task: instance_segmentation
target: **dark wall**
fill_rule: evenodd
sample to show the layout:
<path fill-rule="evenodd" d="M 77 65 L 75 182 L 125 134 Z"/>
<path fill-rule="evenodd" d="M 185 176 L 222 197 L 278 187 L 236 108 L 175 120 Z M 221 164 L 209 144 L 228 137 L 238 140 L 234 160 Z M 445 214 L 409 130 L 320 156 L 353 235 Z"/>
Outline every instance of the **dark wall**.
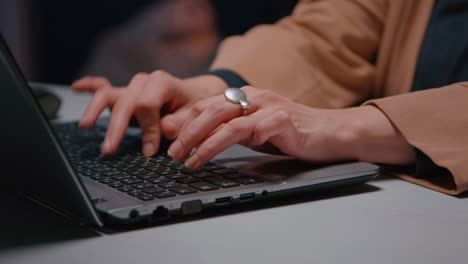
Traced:
<path fill-rule="evenodd" d="M 99 34 L 110 27 L 122 23 L 139 10 L 150 4 L 164 0 L 134 0 L 130 1 L 86 0 L 75 1 L 53 0 L 42 0 L 40 1 L 31 1 L 33 21 L 34 21 L 33 30 L 34 50 L 36 66 L 36 81 L 58 83 L 70 83 L 76 78 L 76 74 L 85 62 L 91 48 Z M 284 16 L 289 14 L 297 0 L 211 0 L 216 11 L 220 30 L 223 36 L 241 34 L 255 25 L 266 23 L 272 23 Z"/>
<path fill-rule="evenodd" d="M 254 26 L 260 24 L 270 24 L 275 22 L 279 19 L 290 14 L 298 0 L 217 0 L 210 0 L 217 12 L 217 16 L 218 22 L 221 32 L 224 36 L 228 36 L 242 34 Z"/>
<path fill-rule="evenodd" d="M 53 0 L 42 0 L 40 1 L 31 1 L 32 5 L 32 13 L 34 21 L 33 30 L 34 47 L 36 56 L 37 70 L 38 81 L 60 83 L 69 83 L 76 77 L 75 74 L 84 64 L 89 51 L 96 38 L 99 33 L 112 26 L 123 22 L 131 15 L 139 9 L 155 1 L 147 0 L 117 1 L 99 0 L 83 0 L 75 1 Z"/>

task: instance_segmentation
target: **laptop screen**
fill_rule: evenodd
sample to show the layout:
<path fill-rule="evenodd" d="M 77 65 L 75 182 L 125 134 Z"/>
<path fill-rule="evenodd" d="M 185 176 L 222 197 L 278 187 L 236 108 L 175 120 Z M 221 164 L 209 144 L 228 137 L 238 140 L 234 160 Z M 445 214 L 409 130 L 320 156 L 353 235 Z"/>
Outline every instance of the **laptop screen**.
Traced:
<path fill-rule="evenodd" d="M 6 159 L 1 163 L 5 166 L 3 176 L 14 189 L 31 197 L 80 221 L 95 223 L 100 225 L 101 221 L 92 205 L 82 184 L 73 171 L 54 133 L 43 112 L 34 98 L 30 89 L 4 41 L 0 35 L 0 114 L 0 120 L 2 127 L 0 134 L 3 141 L 2 146 L 2 156 Z"/>

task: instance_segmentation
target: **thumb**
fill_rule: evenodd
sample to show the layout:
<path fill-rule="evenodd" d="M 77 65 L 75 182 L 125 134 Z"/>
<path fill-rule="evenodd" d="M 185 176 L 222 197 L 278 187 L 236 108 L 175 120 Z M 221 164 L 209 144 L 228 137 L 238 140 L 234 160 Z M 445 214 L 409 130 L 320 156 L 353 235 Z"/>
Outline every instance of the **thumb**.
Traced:
<path fill-rule="evenodd" d="M 191 118 L 190 118 L 193 114 L 189 107 L 183 107 L 174 112 L 170 114 L 165 115 L 161 120 L 160 122 L 162 135 L 167 138 L 172 140 L 176 138 L 187 120 L 191 120 Z"/>

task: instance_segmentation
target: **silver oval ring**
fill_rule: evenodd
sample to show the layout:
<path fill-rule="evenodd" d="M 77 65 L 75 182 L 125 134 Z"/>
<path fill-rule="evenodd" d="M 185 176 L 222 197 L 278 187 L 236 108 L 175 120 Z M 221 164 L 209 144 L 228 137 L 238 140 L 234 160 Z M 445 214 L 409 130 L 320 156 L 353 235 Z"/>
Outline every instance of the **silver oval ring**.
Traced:
<path fill-rule="evenodd" d="M 251 104 L 247 99 L 247 97 L 245 93 L 239 88 L 230 87 L 225 89 L 224 94 L 226 100 L 232 103 L 236 104 L 240 104 L 241 108 L 241 113 L 243 116 L 247 115 L 247 110 L 251 105 Z"/>

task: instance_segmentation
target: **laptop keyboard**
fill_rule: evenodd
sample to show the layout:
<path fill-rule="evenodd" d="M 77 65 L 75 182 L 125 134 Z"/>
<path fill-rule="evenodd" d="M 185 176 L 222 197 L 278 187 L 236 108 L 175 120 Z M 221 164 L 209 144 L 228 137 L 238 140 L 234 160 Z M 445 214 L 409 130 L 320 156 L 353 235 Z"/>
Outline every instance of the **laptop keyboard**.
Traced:
<path fill-rule="evenodd" d="M 220 189 L 230 188 L 263 182 L 259 179 L 239 172 L 234 169 L 211 163 L 207 164 L 200 169 L 194 170 L 185 167 L 183 163 L 174 161 L 167 155 L 162 153 L 152 157 L 144 157 L 141 152 L 141 138 L 136 136 L 126 136 L 122 142 L 117 154 L 106 158 L 100 154 L 100 146 L 105 134 L 105 128 L 97 127 L 87 130 L 82 130 L 77 127 L 77 123 L 55 124 L 55 129 L 64 147 L 75 170 L 78 174 L 114 188 L 126 194 L 144 201 L 150 201 L 156 199 L 162 199 L 179 195 L 185 195 L 200 192 L 207 192 Z"/>

